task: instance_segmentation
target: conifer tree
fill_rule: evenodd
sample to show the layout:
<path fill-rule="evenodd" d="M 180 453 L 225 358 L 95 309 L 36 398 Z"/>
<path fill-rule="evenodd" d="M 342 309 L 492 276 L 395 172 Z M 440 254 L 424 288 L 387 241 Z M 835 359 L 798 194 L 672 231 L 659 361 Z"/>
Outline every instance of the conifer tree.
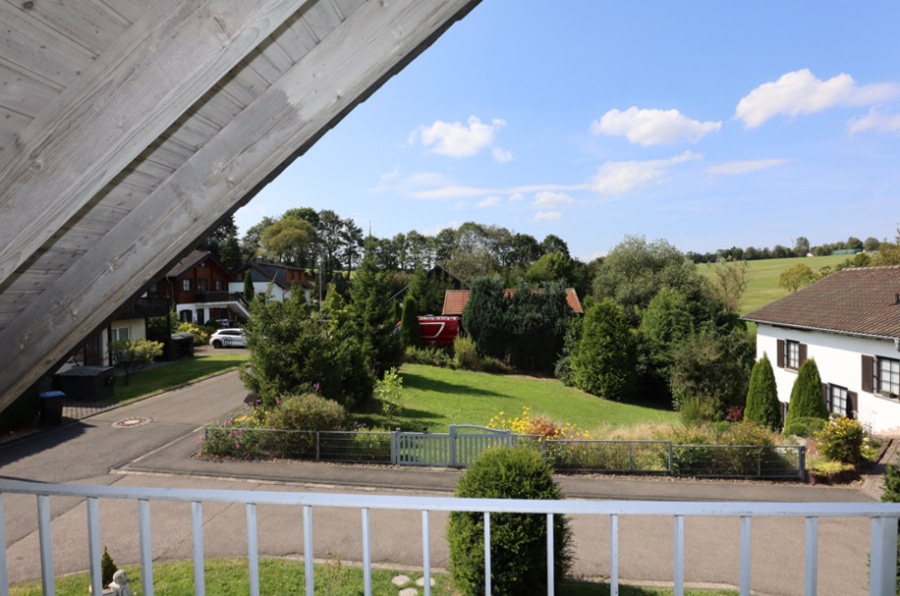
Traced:
<path fill-rule="evenodd" d="M 744 419 L 774 430 L 778 430 L 781 424 L 780 403 L 778 399 L 776 383 L 773 370 L 767 355 L 764 353 L 761 359 L 754 364 L 750 378 L 749 387 L 744 414 Z"/>
<path fill-rule="evenodd" d="M 590 307 L 584 318 L 581 340 L 577 351 L 572 358 L 572 369 L 575 385 L 583 390 L 606 398 L 619 400 L 630 396 L 633 389 L 635 361 L 632 335 L 623 309 L 611 299 L 606 298 Z"/>
<path fill-rule="evenodd" d="M 814 359 L 808 359 L 801 366 L 793 386 L 787 414 L 785 421 L 785 426 L 800 418 L 816 417 L 827 420 L 829 414 L 823 398 L 821 378 Z"/>
<path fill-rule="evenodd" d="M 418 309 L 415 297 L 411 295 L 407 295 L 403 305 L 400 334 L 402 345 L 407 346 L 418 347 L 421 343 L 421 335 L 418 320 Z"/>

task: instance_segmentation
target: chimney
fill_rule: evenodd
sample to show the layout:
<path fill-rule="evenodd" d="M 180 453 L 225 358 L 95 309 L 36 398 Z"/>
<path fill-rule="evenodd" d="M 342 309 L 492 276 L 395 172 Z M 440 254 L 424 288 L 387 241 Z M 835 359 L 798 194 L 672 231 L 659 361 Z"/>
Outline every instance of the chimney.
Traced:
<path fill-rule="evenodd" d="M 900 293 L 897 294 L 896 293 L 892 304 L 895 305 L 900 305 Z"/>

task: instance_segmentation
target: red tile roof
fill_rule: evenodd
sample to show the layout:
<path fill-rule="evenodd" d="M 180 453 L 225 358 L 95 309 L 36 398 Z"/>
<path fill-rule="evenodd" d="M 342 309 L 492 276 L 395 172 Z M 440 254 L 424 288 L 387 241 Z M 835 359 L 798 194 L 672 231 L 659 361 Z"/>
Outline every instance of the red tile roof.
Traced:
<path fill-rule="evenodd" d="M 830 275 L 794 293 L 744 316 L 745 320 L 769 324 L 847 334 L 893 338 L 900 338 L 900 266 L 877 267 L 846 269 Z"/>
<path fill-rule="evenodd" d="M 469 298 L 470 290 L 446 290 L 442 312 L 442 316 L 461 316 Z M 577 314 L 583 314 L 583 309 L 576 292 L 574 288 L 566 288 L 566 301 L 570 308 Z M 509 295 L 512 291 L 510 288 L 503 291 L 505 296 Z"/>

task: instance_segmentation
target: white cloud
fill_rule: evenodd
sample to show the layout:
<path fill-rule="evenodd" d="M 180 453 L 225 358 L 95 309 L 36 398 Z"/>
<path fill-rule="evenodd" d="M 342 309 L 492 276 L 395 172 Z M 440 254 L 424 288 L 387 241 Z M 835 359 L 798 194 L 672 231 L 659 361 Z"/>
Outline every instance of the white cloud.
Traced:
<path fill-rule="evenodd" d="M 746 128 L 755 128 L 777 115 L 793 116 L 816 113 L 837 106 L 853 106 L 868 105 L 889 100 L 900 96 L 900 86 L 893 84 L 876 84 L 859 86 L 850 75 L 843 73 L 825 81 L 819 79 L 807 68 L 781 75 L 777 81 L 764 83 L 753 90 L 738 103 L 735 114 L 737 118 L 743 120 Z"/>
<path fill-rule="evenodd" d="M 395 167 L 392 171 L 381 174 L 379 178 L 382 182 L 386 182 L 397 179 L 399 177 L 400 171 L 398 167 Z"/>
<path fill-rule="evenodd" d="M 848 129 L 851 134 L 868 130 L 874 130 L 880 132 L 900 132 L 900 115 L 885 115 L 873 109 L 865 116 L 854 118 L 848 124 Z"/>
<path fill-rule="evenodd" d="M 705 135 L 721 129 L 721 122 L 708 121 L 704 122 L 687 118 L 677 110 L 640 109 L 633 106 L 624 111 L 614 109 L 607 112 L 598 120 L 593 121 L 590 128 L 591 133 L 596 135 L 625 136 L 630 142 L 644 146 L 668 144 L 684 141 L 696 142 Z"/>
<path fill-rule="evenodd" d="M 413 198 L 431 200 L 437 199 L 460 198 L 466 198 L 483 196 L 492 192 L 492 190 L 475 187 L 471 187 L 459 185 L 450 185 L 428 190 L 416 191 L 410 194 Z"/>
<path fill-rule="evenodd" d="M 606 162 L 599 168 L 590 185 L 591 190 L 600 194 L 611 195 L 623 194 L 636 188 L 644 186 L 663 177 L 669 168 L 683 162 L 702 159 L 700 154 L 687 151 L 679 155 L 663 160 Z"/>
<path fill-rule="evenodd" d="M 706 173 L 716 175 L 737 175 L 744 174 L 785 164 L 789 161 L 785 159 L 763 159 L 759 160 L 750 160 L 729 162 L 711 166 L 706 169 Z"/>
<path fill-rule="evenodd" d="M 498 205 L 501 201 L 500 197 L 496 196 L 489 196 L 484 199 L 476 204 L 477 207 L 482 208 L 490 207 Z"/>
<path fill-rule="evenodd" d="M 571 197 L 564 193 L 559 193 L 547 191 L 543 191 L 537 193 L 532 204 L 536 207 L 552 207 L 565 204 L 570 204 L 574 201 Z"/>
<path fill-rule="evenodd" d="M 513 192 L 509 197 L 509 201 L 512 202 L 519 202 L 523 200 L 524 200 L 524 195 L 520 192 Z"/>
<path fill-rule="evenodd" d="M 411 141 L 420 140 L 425 147 L 438 154 L 454 157 L 473 156 L 492 145 L 495 132 L 506 124 L 502 119 L 494 119 L 488 124 L 482 123 L 480 119 L 474 116 L 470 116 L 466 125 L 459 122 L 448 123 L 438 120 L 428 127 L 420 126 L 410 135 Z"/>
<path fill-rule="evenodd" d="M 502 163 L 506 163 L 512 161 L 514 157 L 511 151 L 506 150 L 499 147 L 494 147 L 492 150 L 492 154 L 497 162 Z"/>
<path fill-rule="evenodd" d="M 562 214 L 558 212 L 545 212 L 537 212 L 533 218 L 537 221 L 547 221 L 558 220 L 562 218 Z"/>

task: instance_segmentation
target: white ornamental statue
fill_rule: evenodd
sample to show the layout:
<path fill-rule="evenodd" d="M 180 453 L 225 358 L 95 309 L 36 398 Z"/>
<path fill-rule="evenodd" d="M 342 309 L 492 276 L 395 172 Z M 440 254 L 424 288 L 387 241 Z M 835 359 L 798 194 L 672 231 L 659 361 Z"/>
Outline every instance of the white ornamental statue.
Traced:
<path fill-rule="evenodd" d="M 113 580 L 108 587 L 118 596 L 134 596 L 130 588 L 130 582 L 124 570 L 117 570 L 113 576 Z"/>

